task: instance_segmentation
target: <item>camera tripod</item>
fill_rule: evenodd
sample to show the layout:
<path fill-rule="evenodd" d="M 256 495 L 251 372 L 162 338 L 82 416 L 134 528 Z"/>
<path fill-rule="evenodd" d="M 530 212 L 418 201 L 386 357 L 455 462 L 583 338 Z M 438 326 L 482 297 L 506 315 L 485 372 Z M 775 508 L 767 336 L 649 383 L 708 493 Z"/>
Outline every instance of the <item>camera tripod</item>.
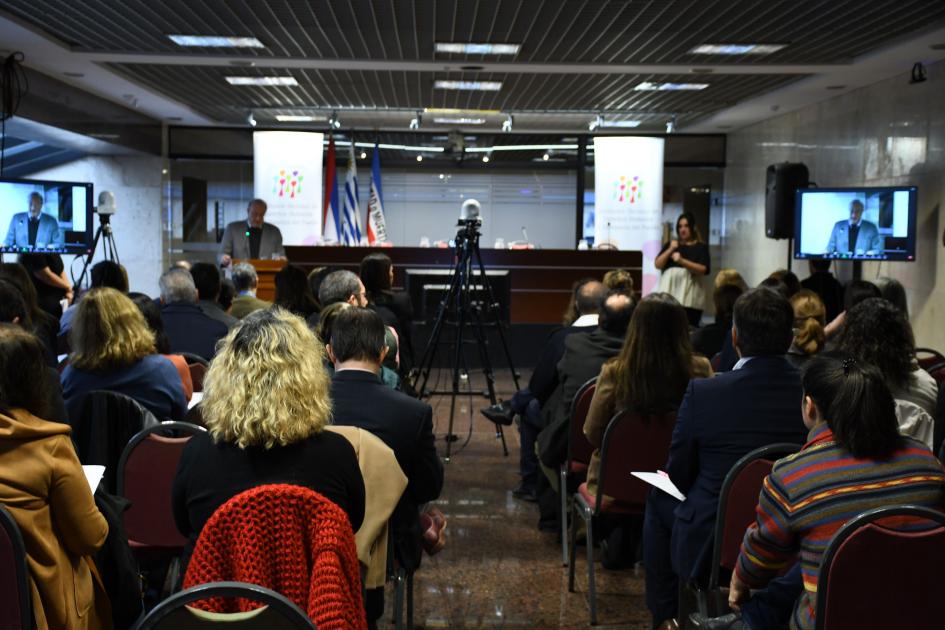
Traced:
<path fill-rule="evenodd" d="M 78 280 L 73 283 L 76 287 L 81 287 L 95 254 L 100 241 L 103 243 L 103 252 L 104 260 L 109 260 L 120 264 L 117 248 L 114 238 L 113 231 L 110 222 L 111 214 L 98 214 L 99 220 L 99 225 L 94 236 L 93 242 L 85 261 Z"/>
<path fill-rule="evenodd" d="M 484 319 L 488 318 L 495 326 L 517 390 L 518 376 L 515 370 L 499 314 L 499 305 L 496 301 L 481 258 L 479 243 L 478 219 L 460 220 L 455 242 L 455 264 L 451 274 L 447 292 L 441 301 L 429 341 L 417 369 L 414 386 L 421 398 L 434 394 L 449 394 L 451 399 L 446 445 L 445 461 L 450 462 L 452 443 L 459 439 L 453 432 L 457 396 L 461 395 L 460 389 L 461 373 L 468 379 L 468 371 L 463 346 L 464 329 L 469 326 L 479 351 L 487 387 L 487 395 L 492 405 L 497 402 L 494 376 L 487 346 Z M 454 348 L 451 367 L 452 372 L 451 389 L 443 391 L 427 391 L 427 386 L 439 345 L 442 332 L 448 321 L 455 327 Z M 502 425 L 496 424 L 496 438 L 501 440 L 504 455 L 509 456 Z"/>

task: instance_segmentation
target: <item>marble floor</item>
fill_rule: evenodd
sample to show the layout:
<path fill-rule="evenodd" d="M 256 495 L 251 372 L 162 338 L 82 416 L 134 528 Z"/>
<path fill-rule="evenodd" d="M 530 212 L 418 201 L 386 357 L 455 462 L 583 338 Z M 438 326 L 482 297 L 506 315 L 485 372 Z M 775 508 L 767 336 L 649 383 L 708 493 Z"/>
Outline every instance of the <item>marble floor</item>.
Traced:
<path fill-rule="evenodd" d="M 415 579 L 415 626 L 422 628 L 487 628 L 504 627 L 545 628 L 583 628 L 589 626 L 585 554 L 583 546 L 578 548 L 576 593 L 567 591 L 567 571 L 561 564 L 561 545 L 556 535 L 537 530 L 538 506 L 512 498 L 511 491 L 518 483 L 518 433 L 514 426 L 505 431 L 510 456 L 504 457 L 493 427 L 477 410 L 488 403 L 486 398 L 457 398 L 454 432 L 459 435 L 450 462 L 445 465 L 445 486 L 437 505 L 448 517 L 447 547 L 435 557 L 425 557 Z M 597 564 L 599 626 L 606 628 L 649 628 L 649 616 L 645 608 L 643 577 L 632 570 L 606 571 Z M 450 402 L 449 396 L 432 397 L 438 451 L 444 454 Z M 514 390 L 509 371 L 497 371 L 499 398 L 509 398 Z M 482 377 L 471 374 L 473 390 L 483 387 Z M 387 602 L 390 610 L 391 593 L 389 588 Z"/>

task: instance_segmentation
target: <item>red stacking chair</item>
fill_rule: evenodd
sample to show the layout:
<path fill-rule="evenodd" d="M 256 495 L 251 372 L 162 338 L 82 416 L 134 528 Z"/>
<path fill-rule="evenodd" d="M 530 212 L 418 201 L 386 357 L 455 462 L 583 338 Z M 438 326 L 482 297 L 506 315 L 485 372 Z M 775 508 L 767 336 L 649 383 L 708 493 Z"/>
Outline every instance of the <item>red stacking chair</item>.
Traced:
<path fill-rule="evenodd" d="M 193 392 L 203 392 L 203 383 L 206 372 L 208 368 L 204 363 L 188 363 L 188 366 L 193 385 Z"/>
<path fill-rule="evenodd" d="M 615 415 L 606 429 L 602 444 L 598 491 L 596 495 L 590 494 L 585 481 L 574 495 L 573 512 L 586 522 L 587 564 L 591 625 L 597 625 L 596 589 L 594 575 L 592 518 L 603 515 L 626 516 L 643 514 L 649 485 L 630 474 L 634 471 L 654 471 L 665 465 L 675 421 L 675 411 L 659 414 L 642 414 L 638 412 L 622 411 Z M 574 593 L 576 537 L 576 527 L 571 527 L 568 590 Z"/>
<path fill-rule="evenodd" d="M 586 473 L 594 448 L 588 441 L 584 434 L 583 429 L 590 404 L 596 389 L 596 376 L 583 384 L 576 393 L 572 401 L 569 416 L 569 425 L 567 454 L 565 462 L 561 464 L 559 471 L 559 490 L 561 505 L 561 526 L 562 558 L 563 566 L 567 566 L 568 562 L 567 534 L 568 520 L 568 511 L 567 504 L 569 479 L 572 474 L 579 474 Z"/>
<path fill-rule="evenodd" d="M 945 363 L 945 356 L 936 350 L 930 348 L 916 347 L 915 352 L 916 358 L 918 363 L 921 368 L 928 370 L 933 366 L 938 364 Z"/>
<path fill-rule="evenodd" d="M 938 511 L 916 506 L 894 506 L 867 511 L 847 522 L 833 537 L 823 557 L 817 586 L 816 617 L 816 630 L 839 628 L 932 628 L 945 626 L 945 617 L 940 600 L 941 569 L 945 564 L 945 515 Z"/>
<path fill-rule="evenodd" d="M 7 630 L 31 630 L 33 627 L 31 594 L 25 547 L 19 528 L 9 513 L 0 505 L 0 590 L 2 602 L 0 606 L 0 628 Z"/>

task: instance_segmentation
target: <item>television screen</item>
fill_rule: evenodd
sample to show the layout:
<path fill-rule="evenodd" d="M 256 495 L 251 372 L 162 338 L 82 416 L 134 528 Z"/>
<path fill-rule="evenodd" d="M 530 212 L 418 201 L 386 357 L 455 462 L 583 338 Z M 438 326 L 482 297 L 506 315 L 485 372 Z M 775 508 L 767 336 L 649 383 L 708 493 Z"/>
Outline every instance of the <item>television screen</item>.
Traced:
<path fill-rule="evenodd" d="M 34 252 L 80 254 L 88 253 L 92 240 L 93 184 L 19 179 L 0 179 L 0 228 L 1 232 L 0 253 L 29 253 Z"/>
<path fill-rule="evenodd" d="M 825 258 L 829 259 L 915 261 L 917 190 L 914 186 L 899 187 L 798 189 L 796 199 L 794 255 L 796 259 L 811 258 Z"/>

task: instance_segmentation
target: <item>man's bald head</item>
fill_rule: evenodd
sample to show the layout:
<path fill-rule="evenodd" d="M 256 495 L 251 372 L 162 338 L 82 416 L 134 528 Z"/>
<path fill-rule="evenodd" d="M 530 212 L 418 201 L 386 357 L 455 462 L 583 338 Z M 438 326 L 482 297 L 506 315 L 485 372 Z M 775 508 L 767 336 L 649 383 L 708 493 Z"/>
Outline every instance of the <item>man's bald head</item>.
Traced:
<path fill-rule="evenodd" d="M 575 298 L 576 305 L 579 315 L 596 314 L 603 298 L 606 292 L 606 288 L 601 281 L 594 280 L 588 280 L 578 287 Z"/>
<path fill-rule="evenodd" d="M 634 298 L 621 291 L 613 290 L 608 293 L 600 305 L 598 327 L 611 335 L 621 338 L 625 335 L 636 304 Z"/>

